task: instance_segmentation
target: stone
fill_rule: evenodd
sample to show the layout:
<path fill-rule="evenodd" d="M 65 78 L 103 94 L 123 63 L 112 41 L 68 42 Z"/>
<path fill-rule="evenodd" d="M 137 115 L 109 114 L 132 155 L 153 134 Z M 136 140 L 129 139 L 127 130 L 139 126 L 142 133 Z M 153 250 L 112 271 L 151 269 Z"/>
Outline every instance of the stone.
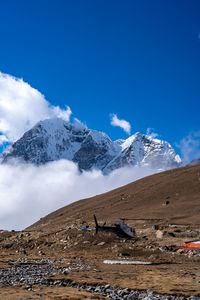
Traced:
<path fill-rule="evenodd" d="M 107 284 L 105 285 L 105 289 L 110 288 L 110 286 L 111 285 Z"/>
<path fill-rule="evenodd" d="M 20 252 L 25 255 L 27 254 L 26 250 L 24 249 L 20 249 Z"/>
<path fill-rule="evenodd" d="M 156 234 L 156 238 L 161 239 L 163 238 L 163 234 L 164 234 L 161 230 L 157 230 L 155 234 Z"/>
<path fill-rule="evenodd" d="M 126 252 L 123 252 L 119 253 L 120 258 L 122 256 L 130 256 L 130 254 Z"/>
<path fill-rule="evenodd" d="M 185 252 L 184 249 L 178 249 L 176 252 L 176 253 L 181 254 Z"/>
<path fill-rule="evenodd" d="M 96 245 L 101 246 L 105 245 L 105 242 L 101 242 Z"/>
<path fill-rule="evenodd" d="M 163 252 L 168 250 L 169 249 L 165 246 L 163 246 L 158 249 Z"/>
<path fill-rule="evenodd" d="M 154 230 L 159 230 L 159 225 L 153 225 L 152 228 Z"/>
<path fill-rule="evenodd" d="M 172 237 L 173 237 L 177 236 L 172 232 L 168 232 L 168 235 Z"/>
<path fill-rule="evenodd" d="M 164 201 L 163 204 L 163 206 L 165 206 L 169 205 L 170 201 L 166 200 L 168 201 Z"/>
<path fill-rule="evenodd" d="M 8 249 L 12 247 L 13 245 L 13 243 L 8 243 L 10 244 L 5 244 L 3 247 L 6 249 Z"/>

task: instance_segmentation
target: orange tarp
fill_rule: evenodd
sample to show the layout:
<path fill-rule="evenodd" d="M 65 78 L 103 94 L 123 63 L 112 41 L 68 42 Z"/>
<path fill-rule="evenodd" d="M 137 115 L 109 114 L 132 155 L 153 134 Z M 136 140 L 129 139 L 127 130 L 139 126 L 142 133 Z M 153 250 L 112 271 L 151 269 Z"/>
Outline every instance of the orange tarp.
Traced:
<path fill-rule="evenodd" d="M 185 246 L 188 247 L 198 247 L 199 249 L 200 245 L 200 240 L 194 240 L 196 241 L 191 241 L 185 242 Z"/>

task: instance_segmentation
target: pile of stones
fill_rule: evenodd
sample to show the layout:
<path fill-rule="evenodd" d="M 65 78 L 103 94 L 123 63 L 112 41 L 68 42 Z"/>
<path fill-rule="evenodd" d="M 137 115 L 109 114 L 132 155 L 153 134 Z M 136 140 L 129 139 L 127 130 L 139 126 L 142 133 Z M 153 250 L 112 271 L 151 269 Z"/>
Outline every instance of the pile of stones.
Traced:
<path fill-rule="evenodd" d="M 106 285 L 93 284 L 93 285 L 86 283 L 83 284 L 77 283 L 69 279 L 62 279 L 46 278 L 47 276 L 56 274 L 58 272 L 65 272 L 70 270 L 61 269 L 55 267 L 55 260 L 53 264 L 41 262 L 37 263 L 29 263 L 24 261 L 17 265 L 13 264 L 13 266 L 9 268 L 0 268 L 0 285 L 7 285 L 11 286 L 18 285 L 26 285 L 27 290 L 29 291 L 33 290 L 33 286 L 37 284 L 44 286 L 56 286 L 65 287 L 67 286 L 79 289 L 80 290 L 85 290 L 91 293 L 99 293 L 111 299 L 116 300 L 126 299 L 127 300 L 159 300 L 200 300 L 200 296 L 194 296 L 188 297 L 172 295 L 162 295 L 154 293 L 152 290 L 147 290 L 143 291 L 139 290 L 132 290 L 128 288 L 123 289 L 118 287 L 113 287 L 108 284 Z M 83 266 L 77 264 L 71 267 L 79 268 Z"/>

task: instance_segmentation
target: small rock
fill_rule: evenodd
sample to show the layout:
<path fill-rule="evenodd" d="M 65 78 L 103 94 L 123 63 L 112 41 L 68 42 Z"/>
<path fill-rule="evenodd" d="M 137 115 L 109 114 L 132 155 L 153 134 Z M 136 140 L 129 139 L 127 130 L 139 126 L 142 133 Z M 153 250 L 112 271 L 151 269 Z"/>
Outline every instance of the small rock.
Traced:
<path fill-rule="evenodd" d="M 3 247 L 6 249 L 8 249 L 12 247 L 13 245 L 13 243 L 9 244 L 5 244 Z"/>
<path fill-rule="evenodd" d="M 62 272 L 62 274 L 66 275 L 70 272 L 69 271 L 66 267 Z"/>
<path fill-rule="evenodd" d="M 105 242 L 101 242 L 96 245 L 101 246 L 105 245 Z"/>
<path fill-rule="evenodd" d="M 25 249 L 24 249 L 20 249 L 20 253 L 24 254 L 25 256 L 27 253 Z"/>
<path fill-rule="evenodd" d="M 168 200 L 163 202 L 163 206 L 166 206 L 170 204 L 170 201 Z"/>
<path fill-rule="evenodd" d="M 121 252 L 123 253 L 119 253 L 119 256 L 130 256 L 130 254 L 125 252 Z"/>
<path fill-rule="evenodd" d="M 178 249 L 176 252 L 176 253 L 181 254 L 185 252 L 184 249 Z"/>
<path fill-rule="evenodd" d="M 156 238 L 161 239 L 163 238 L 163 232 L 159 230 L 157 230 L 155 234 L 156 234 Z"/>
<path fill-rule="evenodd" d="M 159 225 L 153 225 L 152 228 L 154 230 L 159 230 Z"/>
<path fill-rule="evenodd" d="M 163 252 L 168 250 L 169 249 L 165 246 L 163 246 L 158 249 Z"/>
<path fill-rule="evenodd" d="M 97 292 L 101 293 L 101 289 L 98 285 L 95 289 L 95 292 L 99 293 Z"/>
<path fill-rule="evenodd" d="M 157 258 L 158 257 L 154 254 L 153 254 L 148 258 L 151 260 L 153 260 Z"/>
<path fill-rule="evenodd" d="M 110 288 L 110 286 L 111 285 L 107 284 L 105 285 L 105 289 Z"/>
<path fill-rule="evenodd" d="M 189 258 L 197 254 L 197 251 L 193 250 L 189 250 L 188 252 L 188 256 Z"/>
<path fill-rule="evenodd" d="M 172 232 L 168 232 L 168 235 L 172 237 L 173 237 L 177 236 Z"/>
<path fill-rule="evenodd" d="M 153 293 L 154 292 L 150 289 L 148 289 L 147 292 L 148 296 L 151 296 Z"/>

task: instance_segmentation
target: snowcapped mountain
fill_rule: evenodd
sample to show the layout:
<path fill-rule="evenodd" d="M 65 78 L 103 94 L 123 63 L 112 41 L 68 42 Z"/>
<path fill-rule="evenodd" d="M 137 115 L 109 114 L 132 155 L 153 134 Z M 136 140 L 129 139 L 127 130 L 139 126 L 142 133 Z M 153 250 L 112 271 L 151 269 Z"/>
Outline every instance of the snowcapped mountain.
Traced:
<path fill-rule="evenodd" d="M 174 168 L 181 165 L 181 159 L 175 152 L 169 143 L 157 139 L 153 139 L 151 136 L 137 133 L 125 140 L 118 140 L 113 142 L 105 133 L 89 129 L 78 121 L 73 124 L 57 118 L 41 121 L 28 131 L 17 141 L 7 148 L 2 157 L 3 164 L 13 158 L 20 158 L 28 162 L 40 165 L 52 161 L 62 159 L 67 159 L 77 163 L 80 170 L 90 170 L 94 168 L 102 170 L 106 174 L 118 168 L 129 165 L 147 165 L 154 168 L 164 170 Z"/>

